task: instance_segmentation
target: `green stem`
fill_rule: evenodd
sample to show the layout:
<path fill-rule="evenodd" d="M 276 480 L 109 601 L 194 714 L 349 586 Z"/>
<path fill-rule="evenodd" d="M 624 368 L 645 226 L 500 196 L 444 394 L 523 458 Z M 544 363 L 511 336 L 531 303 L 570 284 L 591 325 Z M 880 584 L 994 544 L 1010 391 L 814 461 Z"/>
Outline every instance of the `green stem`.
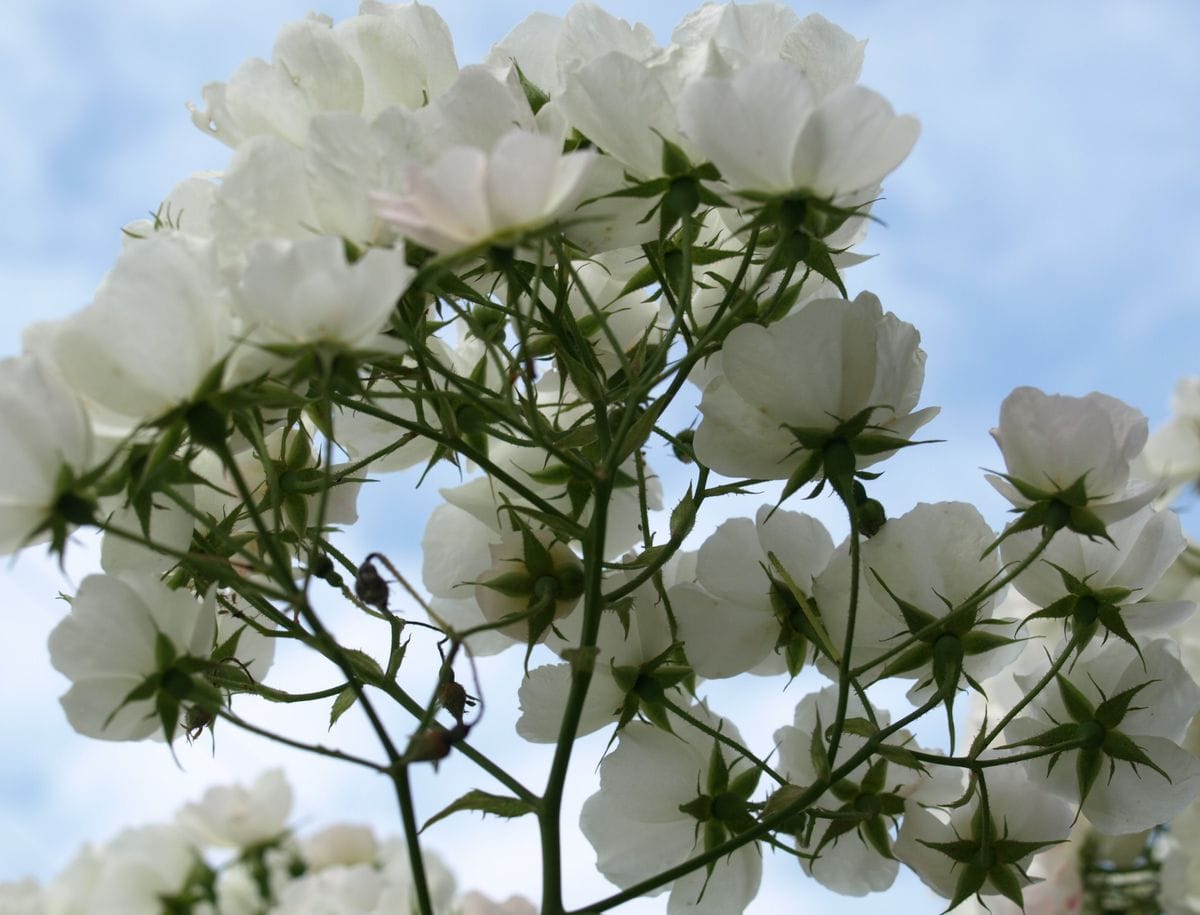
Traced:
<path fill-rule="evenodd" d="M 697 729 L 729 747 L 760 769 L 781 785 L 787 785 L 787 779 L 776 771 L 767 763 L 737 741 L 720 731 L 714 728 L 692 715 L 680 706 L 664 696 L 662 703 L 676 715 Z"/>
<path fill-rule="evenodd" d="M 568 768 L 592 674 L 589 665 L 572 665 L 571 681 L 551 768 L 543 795 L 543 807 L 539 814 L 543 857 L 543 915 L 562 915 L 561 807 Z M 603 562 L 609 504 L 614 484 L 613 475 L 610 471 L 597 481 L 594 493 L 593 512 L 584 552 L 585 589 L 583 597 L 584 616 L 579 648 L 585 650 L 595 646 L 605 600 L 602 590 Z"/>
<path fill-rule="evenodd" d="M 469 759 L 524 801 L 536 807 L 542 803 L 540 798 L 488 757 L 465 741 L 459 741 L 454 744 L 454 749 Z M 424 713 L 424 707 L 414 699 L 395 682 L 374 684 L 415 718 L 420 719 Z"/>
<path fill-rule="evenodd" d="M 434 911 L 427 880 L 423 859 L 417 839 L 419 832 L 415 816 L 407 767 L 404 763 L 393 767 L 392 773 L 397 795 L 399 801 L 406 838 L 406 842 L 417 905 L 420 915 L 434 915 Z"/>

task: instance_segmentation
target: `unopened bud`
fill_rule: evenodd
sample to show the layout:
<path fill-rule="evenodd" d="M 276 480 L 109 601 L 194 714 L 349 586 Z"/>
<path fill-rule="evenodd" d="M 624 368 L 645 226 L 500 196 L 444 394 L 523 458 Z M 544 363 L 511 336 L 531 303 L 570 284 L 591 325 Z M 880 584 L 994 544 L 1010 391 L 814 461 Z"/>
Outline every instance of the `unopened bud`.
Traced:
<path fill-rule="evenodd" d="M 387 583 L 379 574 L 373 563 L 368 559 L 362 563 L 357 572 L 355 583 L 355 594 L 363 603 L 377 608 L 382 611 L 387 611 L 389 589 Z"/>

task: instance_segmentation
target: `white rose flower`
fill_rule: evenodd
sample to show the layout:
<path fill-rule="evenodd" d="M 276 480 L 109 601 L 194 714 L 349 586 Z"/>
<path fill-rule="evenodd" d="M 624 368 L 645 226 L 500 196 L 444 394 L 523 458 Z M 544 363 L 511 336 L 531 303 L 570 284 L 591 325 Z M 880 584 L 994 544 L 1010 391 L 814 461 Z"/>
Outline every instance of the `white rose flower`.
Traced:
<path fill-rule="evenodd" d="M 1021 763 L 1045 789 L 1080 806 L 1083 815 L 1100 832 L 1115 835 L 1141 831 L 1166 822 L 1200 795 L 1200 761 L 1180 746 L 1186 728 L 1200 708 L 1200 689 L 1178 661 L 1178 647 L 1162 638 L 1143 645 L 1139 655 L 1123 642 L 1112 638 L 1104 645 L 1094 642 L 1078 656 L 1070 686 L 1052 684 L 1007 729 L 1008 746 L 1025 750 L 1053 738 L 1089 737 L 1090 743 L 1083 748 L 1064 751 L 1051 766 L 1051 756 Z M 1028 693 L 1049 662 L 1045 661 L 1040 670 L 1016 677 L 1017 683 Z"/>
<path fill-rule="evenodd" d="M 292 792 L 281 769 L 272 769 L 261 774 L 248 789 L 240 784 L 212 787 L 206 791 L 200 802 L 186 804 L 177 814 L 177 824 L 201 843 L 221 847 L 244 848 L 276 839 L 284 833 L 292 805 Z"/>
<path fill-rule="evenodd" d="M 962 794 L 961 778 L 949 768 L 939 768 L 927 777 L 874 755 L 814 801 L 813 808 L 847 813 L 874 810 L 874 815 L 853 824 L 853 828 L 835 832 L 836 820 L 818 819 L 806 843 L 797 842 L 802 870 L 826 887 L 842 895 L 861 896 L 889 889 L 899 872 L 898 862 L 890 856 L 892 823 L 911 806 L 950 802 Z M 822 778 L 813 759 L 813 742 L 836 719 L 837 687 L 832 685 L 804 697 L 795 708 L 793 724 L 775 731 L 781 771 L 792 785 L 810 785 Z M 845 731 L 839 745 L 839 760 L 855 754 L 866 744 L 866 737 Z M 857 694 L 850 694 L 846 714 L 850 718 L 865 718 L 866 710 Z M 900 729 L 888 741 L 895 746 L 911 746 L 911 734 Z M 891 720 L 886 712 L 878 714 L 878 725 L 885 728 Z"/>
<path fill-rule="evenodd" d="M 794 676 L 811 653 L 810 636 L 814 634 L 800 601 L 811 601 L 813 579 L 823 570 L 834 552 L 832 538 L 821 523 L 808 515 L 761 506 L 754 522 L 744 517 L 726 521 L 699 548 L 696 582 L 675 584 L 668 592 L 686 654 L 696 673 L 709 678 L 725 678 L 748 672 L 770 676 L 790 669 Z M 772 553 L 801 593 L 797 597 L 769 558 Z"/>
<path fill-rule="evenodd" d="M 129 694 L 160 671 L 155 644 L 164 637 L 178 656 L 207 658 L 212 650 L 215 631 L 215 595 L 211 592 L 202 602 L 187 591 L 171 591 L 155 577 L 129 574 L 122 578 L 106 575 L 91 575 L 84 579 L 71 603 L 70 613 L 49 634 L 50 663 L 73 683 L 60 701 L 73 728 L 83 735 L 106 740 L 139 740 L 162 730 L 153 695 L 121 705 Z"/>
<path fill-rule="evenodd" d="M 94 456 L 91 428 L 81 401 L 32 355 L 0 360 L 0 437 L 5 443 L 5 468 L 0 484 L 0 554 L 11 554 L 33 539 L 43 539 L 52 533 L 50 528 L 34 534 L 62 510 L 57 504 L 64 495 L 63 483 L 87 470 Z"/>
<path fill-rule="evenodd" d="M 228 294 L 218 274 L 210 244 L 175 232 L 161 232 L 124 248 L 89 306 L 51 327 L 43 340 L 44 354 L 56 370 L 87 403 L 97 429 L 113 435 L 125 434 L 142 421 L 153 420 L 190 400 L 206 377 L 231 348 L 232 323 L 228 308 Z"/>
<path fill-rule="evenodd" d="M 700 407 L 703 418 L 694 438 L 697 460 L 725 476 L 785 480 L 821 453 L 802 446 L 788 426 L 834 437 L 842 424 L 870 408 L 868 431 L 902 441 L 935 416 L 937 407 L 914 412 L 923 382 L 925 357 L 916 328 L 883 311 L 878 298 L 864 291 L 854 300 L 814 299 L 796 313 L 768 327 L 748 323 L 734 329 L 725 340 L 719 374 L 706 385 Z M 871 465 L 891 452 L 864 450 L 856 455 L 856 470 Z"/>
<path fill-rule="evenodd" d="M 300 242 L 264 241 L 255 244 L 248 253 L 248 261 L 236 290 L 235 311 L 248 323 L 248 344 L 306 344 L 331 343 L 351 349 L 380 348 L 380 335 L 400 296 L 411 281 L 415 271 L 405 263 L 403 251 L 372 249 L 351 265 L 347 262 L 344 242 L 339 238 L 323 236 Z"/>
<path fill-rule="evenodd" d="M 261 915 L 264 903 L 260 890 L 249 865 L 243 862 L 236 862 L 221 870 L 217 876 L 216 887 L 217 912 L 221 915 Z"/>
<path fill-rule="evenodd" d="M 458 72 L 452 40 L 446 24 L 433 8 L 416 3 L 390 4 L 364 0 L 359 15 L 334 26 L 328 17 L 312 14 L 304 20 L 285 25 L 276 40 L 271 63 L 254 57 L 239 66 L 227 83 L 208 83 L 202 90 L 204 110 L 189 104 L 194 124 L 235 149 L 256 136 L 273 135 L 302 146 L 310 119 L 323 112 L 346 111 L 372 119 L 393 105 L 415 110 L 446 90 Z"/>
<path fill-rule="evenodd" d="M 45 915 L 48 907 L 44 892 L 39 884 L 31 878 L 16 882 L 0 882 L 0 915 Z M 490 909 L 476 907 L 480 915 L 486 915 L 490 912 L 505 915 L 505 910 L 498 907 Z"/>
<path fill-rule="evenodd" d="M 515 129 L 499 139 L 489 153 L 473 147 L 453 147 L 442 154 L 431 166 L 412 170 L 407 193 L 400 195 L 377 194 L 380 215 L 406 237 L 440 253 L 451 254 L 486 244 L 512 245 L 527 233 L 542 228 L 569 213 L 580 200 L 582 185 L 595 155 L 591 150 L 562 154 L 558 140 Z"/>
<path fill-rule="evenodd" d="M 1157 496 L 1157 488 L 1144 484 L 1129 485 L 1131 463 L 1145 446 L 1149 429 L 1144 414 L 1114 398 L 1094 391 L 1082 398 L 1062 395 L 1048 395 L 1033 387 L 1018 387 L 1001 404 L 999 425 L 991 434 L 1004 455 L 1007 475 L 988 474 L 987 480 L 1018 509 L 1027 509 L 1035 503 L 1034 491 L 1052 499 L 1062 493 L 1066 506 L 1077 511 L 1085 510 L 1105 524 L 1130 515 Z M 1071 491 L 1082 485 L 1081 498 Z M 1072 518 L 1077 527 L 1086 525 Z"/>
<path fill-rule="evenodd" d="M 152 825 L 123 831 L 101 850 L 86 894 L 72 900 L 80 912 L 89 915 L 161 915 L 163 905 L 162 898 L 180 895 L 197 861 L 196 853 L 182 832 L 174 827 L 163 825 Z"/>
<path fill-rule="evenodd" d="M 1172 418 L 1151 434 L 1135 465 L 1136 475 L 1144 479 L 1163 482 L 1174 492 L 1191 483 L 1200 482 L 1200 375 L 1182 379 L 1177 383 L 1172 399 Z"/>
<path fill-rule="evenodd" d="M 621 731 L 618 746 L 600 763 L 600 790 L 583 804 L 580 827 L 597 853 L 597 867 L 603 875 L 618 886 L 627 887 L 702 852 L 707 838 L 728 837 L 728 828 L 719 816 L 734 815 L 740 804 L 728 784 L 713 786 L 711 765 L 715 740 L 683 721 L 672 719 L 674 734 L 636 721 Z M 717 861 L 710 877 L 702 867 L 672 883 L 668 914 L 731 915 L 742 912 L 757 893 L 761 878 L 761 852 L 753 842 Z M 696 706 L 690 713 L 738 741 L 738 729 L 709 712 L 704 706 Z M 736 755 L 723 744 L 716 745 L 728 768 Z M 746 769 L 738 767 L 731 772 L 734 780 Z"/>
<path fill-rule="evenodd" d="M 958 902 L 977 893 L 986 899 L 1001 894 L 1010 886 L 1028 887 L 1033 881 L 1026 875 L 1037 845 L 1049 846 L 1068 837 L 1073 815 L 1064 803 L 1043 791 L 1039 780 L 1030 780 L 1018 766 L 991 767 L 986 775 L 991 818 L 988 852 L 981 849 L 984 825 L 979 815 L 980 793 L 977 789 L 968 803 L 940 814 L 919 805 L 909 805 L 894 848 L 897 857 L 915 871 L 925 883 L 939 895 Z M 951 843 L 958 859 L 935 846 Z M 965 875 L 973 863 L 978 884 Z"/>
<path fill-rule="evenodd" d="M 649 693 L 652 702 L 655 688 L 669 689 L 681 680 L 687 669 L 679 667 L 669 651 L 673 643 L 670 622 L 653 580 L 648 580 L 631 592 L 632 604 L 624 621 L 615 611 L 602 613 L 597 638 L 598 655 L 576 733 L 582 736 L 634 715 L 641 709 L 638 686 Z M 536 667 L 523 678 L 518 694 L 522 713 L 515 727 L 519 735 L 530 742 L 556 743 L 571 680 L 571 664 L 561 663 Z M 694 567 L 695 554 L 677 553 L 661 570 L 665 589 Z M 577 631 L 582 622 L 578 614 L 560 623 L 563 639 L 551 635 L 548 642 L 553 651 L 561 651 L 578 643 Z M 621 586 L 635 575 L 636 571 L 615 573 L 606 579 L 605 590 Z"/>
<path fill-rule="evenodd" d="M 567 76 L 563 91 L 556 101 L 567 120 L 608 155 L 614 157 L 633 176 L 645 179 L 662 175 L 663 139 L 690 151 L 691 144 L 681 136 L 676 120 L 676 100 L 672 95 L 669 82 L 660 70 L 618 51 L 612 51 L 589 62 Z"/>
<path fill-rule="evenodd" d="M 318 870 L 335 865 L 346 866 L 370 863 L 376 860 L 380 848 L 371 827 L 356 824 L 338 823 L 324 828 L 301 840 L 301 853 L 310 870 Z"/>
<path fill-rule="evenodd" d="M 775 196 L 790 196 L 802 193 L 833 201 L 876 186 L 909 155 L 920 129 L 915 117 L 896 115 L 886 100 L 872 91 L 856 85 L 843 86 L 820 98 L 804 75 L 788 62 L 755 63 L 726 78 L 704 77 L 685 87 L 678 103 L 678 120 L 683 133 L 700 153 L 718 167 L 725 182 L 735 190 Z"/>

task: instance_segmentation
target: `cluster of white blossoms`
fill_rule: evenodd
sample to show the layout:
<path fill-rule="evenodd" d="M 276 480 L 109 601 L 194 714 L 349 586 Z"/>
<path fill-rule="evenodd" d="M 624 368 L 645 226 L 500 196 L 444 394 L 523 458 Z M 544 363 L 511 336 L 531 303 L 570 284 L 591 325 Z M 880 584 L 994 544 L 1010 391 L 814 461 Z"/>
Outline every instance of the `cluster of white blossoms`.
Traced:
<path fill-rule="evenodd" d="M 770 3 L 702 6 L 679 23 L 668 44 L 588 3 L 522 22 L 478 65 L 459 67 L 447 28 L 431 7 L 368 1 L 342 24 L 316 15 L 282 29 L 270 62 L 254 59 L 205 91 L 193 120 L 233 151 L 225 169 L 184 179 L 149 218 L 125 227 L 125 247 L 88 307 L 65 319 L 28 328 L 23 355 L 0 364 L 0 425 L 10 443 L 0 491 L 0 550 L 44 543 L 61 555 L 83 528 L 102 532 L 102 572 L 84 579 L 50 638 L 51 663 L 72 682 L 61 703 L 75 729 L 98 740 L 193 739 L 220 722 L 364 769 L 393 783 L 406 842 L 386 845 L 349 826 L 298 839 L 287 828 L 289 794 L 277 777 L 212 793 L 171 826 L 136 830 L 83 857 L 47 888 L 5 888 L 53 911 L 143 911 L 199 914 L 521 912 L 453 896 L 445 869 L 420 849 L 418 823 L 468 810 L 540 821 L 542 913 L 567 912 L 561 840 L 567 783 L 593 767 L 571 759 L 578 736 L 607 733 L 597 792 L 583 806 L 580 827 L 618 893 L 569 905 L 593 913 L 669 890 L 669 913 L 741 913 L 757 894 L 767 852 L 839 894 L 884 892 L 906 865 L 954 907 L 973 897 L 1019 905 L 1079 815 L 1099 830 L 1124 834 L 1166 822 L 1200 795 L 1200 763 L 1183 740 L 1200 698 L 1174 635 L 1197 607 L 1160 584 L 1186 548 L 1177 517 L 1156 503 L 1164 487 L 1138 481 L 1143 463 L 1178 483 L 1196 474 L 1176 453 L 1196 423 L 1148 439 L 1145 417 L 1111 397 L 1012 392 L 993 431 L 1005 467 L 988 476 L 1014 513 L 1002 531 L 963 501 L 928 502 L 890 513 L 872 483 L 890 466 L 919 466 L 925 357 L 917 329 L 847 282 L 883 182 L 913 148 L 919 125 L 859 82 L 865 44 L 827 20 Z M 389 501 L 398 535 L 418 536 L 404 496 L 434 472 L 460 475 L 424 523 L 418 584 L 389 557 L 404 546 L 349 538 L 361 497 Z M 379 740 L 374 758 L 275 732 L 270 717 L 247 721 L 242 696 L 309 704 L 331 723 L 357 705 Z M 704 682 L 750 675 L 797 691 L 794 715 L 764 740 L 710 706 Z M 520 702 L 519 736 L 556 747 L 543 784 L 525 784 L 470 738 L 488 705 Z M 413 797 L 408 772 L 454 753 L 476 765 L 480 781 L 440 814 Z M 276 646 L 285 643 L 334 679 L 294 693 L 269 682 Z M 341 645 L 329 618 L 366 617 L 378 637 L 364 646 Z M 823 495 L 845 514 L 839 537 L 798 507 Z M 498 682 L 486 655 L 523 652 L 520 684 Z M 945 726 L 941 747 L 918 746 L 912 725 L 929 714 Z M 886 681 L 907 694 L 908 710 L 884 712 L 871 688 Z M 701 510 L 730 506 L 707 540 L 693 533 Z M 960 712 L 970 697 L 992 704 L 964 733 Z M 236 849 L 226 865 L 204 863 L 209 844 Z M 796 676 L 811 669 L 828 684 L 804 695 Z M 433 658 L 433 679 L 404 661 Z"/>
<path fill-rule="evenodd" d="M 238 784 L 209 788 L 198 802 L 185 804 L 170 821 L 126 829 L 106 844 L 84 846 L 64 869 L 44 885 L 32 880 L 0 884 L 0 912 L 12 915 L 158 915 L 164 912 L 189 912 L 198 915 L 395 915 L 413 910 L 415 896 L 405 846 L 400 839 L 380 839 L 369 826 L 341 822 L 301 836 L 290 824 L 294 793 L 279 769 L 260 774 L 250 786 Z M 425 863 L 437 915 L 535 915 L 534 906 L 520 896 L 498 903 L 476 892 L 457 893 L 455 877 L 435 855 L 427 855 Z"/>

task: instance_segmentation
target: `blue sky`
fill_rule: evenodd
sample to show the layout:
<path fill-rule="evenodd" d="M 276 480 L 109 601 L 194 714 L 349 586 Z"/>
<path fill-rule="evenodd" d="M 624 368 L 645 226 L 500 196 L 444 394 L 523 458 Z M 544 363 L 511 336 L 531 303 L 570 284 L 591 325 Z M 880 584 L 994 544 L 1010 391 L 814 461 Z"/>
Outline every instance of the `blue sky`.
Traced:
<path fill-rule="evenodd" d="M 996 525 L 1004 511 L 976 468 L 999 463 L 987 434 L 1003 397 L 1019 383 L 1077 395 L 1097 388 L 1122 398 L 1161 423 L 1175 378 L 1200 371 L 1200 60 L 1194 53 L 1200 5 L 1144 1 L 1122 3 L 858 2 L 793 4 L 799 14 L 817 10 L 869 42 L 863 81 L 924 124 L 914 154 L 888 182 L 867 249 L 880 255 L 846 276 L 852 292 L 866 287 L 921 330 L 929 356 L 924 401 L 944 408 L 929 433 L 948 442 L 905 457 L 880 485 L 894 515 L 920 500 L 975 500 Z M 16 353 L 23 324 L 83 307 L 118 249 L 120 225 L 152 209 L 175 181 L 194 170 L 223 167 L 228 151 L 193 128 L 183 104 L 250 55 L 267 56 L 279 25 L 304 14 L 310 5 L 286 0 L 172 0 L 6 0 L 0 54 L 0 354 Z M 124 824 L 162 817 L 213 781 L 252 775 L 273 760 L 285 758 L 298 788 L 300 813 L 311 826 L 341 816 L 395 829 L 385 793 L 327 768 L 224 734 L 215 759 L 199 748 L 185 754 L 181 773 L 160 746 L 109 746 L 73 736 L 54 701 L 64 685 L 45 660 L 44 636 L 63 610 L 53 597 L 64 586 L 56 571 L 30 554 L 0 579 L 0 617 L 9 647 L 0 682 L 0 880 L 57 871 L 82 841 L 108 837 Z M 458 862 L 463 882 L 504 893 L 535 882 L 530 830 L 518 827 L 514 841 L 491 821 L 464 820 L 462 829 L 430 830 L 431 845 L 446 852 L 469 841 L 489 841 L 489 859 Z M 561 13 L 567 3 L 432 2 L 452 26 L 461 64 L 471 63 L 533 8 Z M 833 901 L 781 861 L 768 863 L 768 882 L 752 913 L 797 909 L 866 913 L 877 901 Z M 663 40 L 691 3 L 606 3 L 617 14 L 646 21 Z M 763 697 L 764 734 L 781 723 L 796 695 Z M 533 776 L 545 758 L 511 746 L 503 752 Z M 392 518 L 381 511 L 367 517 L 363 537 L 395 530 Z M 459 769 L 449 764 L 438 783 L 426 782 L 429 810 Z M 326 2 L 317 8 L 339 19 L 354 13 L 352 2 Z M 498 709 L 487 724 L 500 740 L 513 717 Z M 916 909 L 934 911 L 911 880 L 903 891 Z M 579 903 L 605 891 L 581 875 Z M 347 718 L 344 737 L 365 744 L 363 729 Z M 586 868 L 591 855 L 584 845 L 569 852 Z M 661 899 L 629 911 L 661 912 Z M 596 759 L 602 746 L 587 744 L 582 758 Z M 395 545 L 412 558 L 413 543 Z"/>

